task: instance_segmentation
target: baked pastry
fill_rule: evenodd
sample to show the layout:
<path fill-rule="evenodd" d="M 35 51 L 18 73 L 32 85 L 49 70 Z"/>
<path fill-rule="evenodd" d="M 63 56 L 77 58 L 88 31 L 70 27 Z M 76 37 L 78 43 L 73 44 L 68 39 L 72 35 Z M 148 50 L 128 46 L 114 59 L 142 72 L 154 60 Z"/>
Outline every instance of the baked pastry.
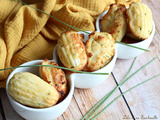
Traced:
<path fill-rule="evenodd" d="M 147 39 L 150 35 L 152 31 L 153 27 L 152 22 L 152 15 L 151 11 L 147 5 L 143 3 L 139 2 L 133 2 L 127 10 L 126 12 L 128 20 L 128 25 L 130 32 L 128 32 L 133 34 L 133 36 L 129 35 L 129 37 L 132 37 L 134 39 Z M 133 37 L 134 34 L 135 37 Z"/>
<path fill-rule="evenodd" d="M 43 108 L 50 107 L 56 104 L 59 99 L 59 94 L 57 90 L 52 86 L 50 85 L 39 77 L 31 73 L 27 72 L 22 72 L 20 73 L 15 73 L 13 77 L 10 80 L 8 86 L 8 91 L 9 93 L 15 100 L 24 105 L 36 108 Z"/>
<path fill-rule="evenodd" d="M 112 36 L 108 33 L 104 32 L 92 32 L 89 36 L 89 38 L 86 43 L 86 49 L 87 57 L 88 61 L 87 59 L 87 64 L 85 68 L 85 71 L 87 71 L 91 72 L 99 69 L 107 65 L 111 60 L 114 55 L 115 51 L 115 41 Z"/>
<path fill-rule="evenodd" d="M 70 68 L 76 70 L 82 70 L 85 66 L 87 62 L 87 58 L 85 50 L 85 47 L 83 43 L 84 35 L 80 34 L 76 33 L 78 32 L 67 31 L 67 32 L 62 33 L 58 41 L 57 46 L 57 52 L 60 60 L 65 67 Z"/>
<path fill-rule="evenodd" d="M 63 100 L 67 95 L 68 94 L 68 90 L 67 81 L 65 77 L 65 73 L 59 68 L 51 67 L 47 67 L 41 66 L 39 69 L 40 77 L 47 82 L 56 88 L 56 89 L 59 93 L 60 95 L 59 102 Z M 58 66 L 55 62 L 51 61 L 49 61 L 46 59 L 42 61 L 41 64 L 42 65 L 51 65 Z"/>
<path fill-rule="evenodd" d="M 127 26 L 127 18 L 125 13 L 126 11 L 126 7 L 123 5 L 112 4 L 111 6 L 110 4 L 110 8 L 107 13 L 103 16 L 101 20 L 100 19 L 101 32 L 107 32 L 111 34 L 116 41 L 121 41 L 124 36 L 126 32 Z"/>

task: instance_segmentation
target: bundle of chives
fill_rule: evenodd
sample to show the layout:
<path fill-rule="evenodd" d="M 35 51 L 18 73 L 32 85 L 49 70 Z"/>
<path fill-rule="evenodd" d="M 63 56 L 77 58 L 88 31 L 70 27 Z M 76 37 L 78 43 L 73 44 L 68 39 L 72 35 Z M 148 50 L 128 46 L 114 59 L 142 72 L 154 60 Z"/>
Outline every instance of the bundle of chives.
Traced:
<path fill-rule="evenodd" d="M 120 95 L 117 97 L 111 102 L 102 110 L 100 111 L 102 112 L 100 112 L 95 116 L 92 118 L 92 120 L 99 116 L 104 110 L 105 110 L 113 103 L 119 98 L 123 95 L 127 93 L 133 89 L 151 80 L 159 76 L 160 76 L 160 74 L 157 75 L 146 80 L 138 84 L 124 92 Z"/>
<path fill-rule="evenodd" d="M 92 119 L 90 118 L 95 119 L 97 117 L 107 108 L 114 102 L 123 95 L 130 91 L 131 90 L 137 87 L 150 80 L 151 80 L 156 77 L 160 76 L 160 74 L 149 79 L 137 85 L 126 91 L 122 94 L 120 95 L 111 102 L 100 112 L 94 117 L 93 116 L 100 108 L 108 99 L 114 92 L 126 82 L 135 75 L 141 70 L 155 60 L 156 58 L 153 59 L 139 69 L 130 76 L 127 78 L 127 77 L 131 70 L 135 62 L 136 58 L 135 58 L 129 70 L 129 71 L 124 78 L 116 88 L 115 88 L 102 99 L 87 113 L 86 114 L 81 120 L 84 120 L 94 109 L 94 112 L 89 116 L 87 120 Z"/>
<path fill-rule="evenodd" d="M 89 118 L 93 117 L 91 116 L 95 114 L 94 113 L 98 112 L 97 111 L 108 99 L 120 86 L 120 83 L 118 86 L 109 93 L 102 99 L 89 111 L 81 120 L 84 120 L 85 116 L 86 118 L 88 114 L 89 115 L 99 104 L 99 106 L 95 111 Z M 136 57 L 133 62 L 129 70 L 129 71 L 126 75 L 122 81 L 123 82 L 126 78 L 130 72 L 135 62 L 137 57 Z"/>
<path fill-rule="evenodd" d="M 58 19 L 43 11 L 30 5 L 29 5 L 22 1 L 18 1 L 16 2 L 21 2 L 21 3 L 30 7 L 37 10 L 38 11 L 42 12 L 43 13 L 56 20 L 62 23 L 63 24 L 64 24 L 76 30 L 81 31 L 85 33 L 90 34 L 89 32 L 83 30 L 68 24 Z M 150 50 L 145 49 L 131 45 L 118 41 L 114 41 L 117 43 L 131 47 L 141 50 L 145 50 L 144 51 L 150 52 Z M 13 0 L 11 1 L 15 1 L 17 0 Z"/>

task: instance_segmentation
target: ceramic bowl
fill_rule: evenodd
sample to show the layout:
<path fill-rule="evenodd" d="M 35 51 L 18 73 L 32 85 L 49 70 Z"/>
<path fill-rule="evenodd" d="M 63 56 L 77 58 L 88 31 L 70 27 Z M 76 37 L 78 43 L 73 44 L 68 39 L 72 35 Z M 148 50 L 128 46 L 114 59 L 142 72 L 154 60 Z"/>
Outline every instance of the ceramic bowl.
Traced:
<path fill-rule="evenodd" d="M 88 74 L 76 73 L 72 73 L 69 77 L 73 82 L 74 80 L 74 84 L 76 88 L 91 88 L 96 86 L 100 84 L 106 80 L 112 71 L 114 67 L 117 57 L 117 49 L 115 49 L 115 54 L 113 58 L 112 59 L 109 64 L 108 64 L 104 67 L 98 70 L 93 72 L 94 73 L 109 73 L 109 75 L 98 75 Z M 56 50 L 56 47 L 55 47 L 53 55 L 54 56 L 54 60 L 58 63 L 60 63 Z M 89 34 L 82 32 L 77 32 L 80 34 L 84 34 L 84 41 L 85 43 L 88 39 Z M 91 31 L 88 31 L 88 33 L 91 33 Z"/>
<path fill-rule="evenodd" d="M 116 43 L 117 45 L 117 58 L 124 59 L 128 59 L 133 58 L 138 56 L 144 52 L 144 50 L 140 50 L 136 48 L 130 47 L 125 45 L 119 44 L 121 43 Z M 152 41 L 155 33 L 155 25 L 153 20 L 153 29 L 151 34 L 148 39 L 146 39 L 140 42 L 129 44 L 130 45 L 138 47 L 145 49 L 147 49 Z M 99 33 L 100 31 L 100 27 L 101 29 L 100 22 L 100 21 L 104 15 L 108 12 L 108 10 L 104 12 L 97 18 L 96 24 L 96 28 Z"/>
<path fill-rule="evenodd" d="M 69 105 L 71 101 L 74 89 L 74 82 L 72 80 L 68 80 L 69 86 L 70 88 L 69 93 L 65 99 L 61 102 L 51 107 L 47 108 L 33 108 L 25 106 L 16 101 L 9 95 L 8 90 L 8 84 L 13 75 L 18 72 L 30 72 L 34 74 L 39 75 L 39 68 L 37 67 L 23 67 L 21 68 L 16 68 L 10 75 L 7 80 L 6 87 L 6 89 L 7 95 L 11 104 L 13 108 L 19 115 L 28 120 L 51 120 L 55 119 L 61 115 L 66 110 Z M 34 60 L 36 61 L 32 61 L 22 64 L 23 65 L 38 65 L 40 64 L 42 60 Z"/>

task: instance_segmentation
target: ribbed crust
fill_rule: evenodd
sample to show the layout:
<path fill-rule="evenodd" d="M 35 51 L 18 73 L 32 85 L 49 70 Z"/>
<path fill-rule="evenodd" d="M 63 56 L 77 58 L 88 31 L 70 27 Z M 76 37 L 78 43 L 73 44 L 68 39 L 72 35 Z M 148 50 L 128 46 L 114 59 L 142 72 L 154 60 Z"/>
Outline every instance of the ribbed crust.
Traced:
<path fill-rule="evenodd" d="M 8 91 L 11 96 L 17 101 L 24 105 L 37 108 L 43 108 L 50 107 L 56 104 L 59 98 L 59 94 L 55 88 L 47 83 L 37 76 L 31 73 L 27 72 L 23 72 L 21 73 L 16 73 L 11 79 L 8 86 Z"/>
<path fill-rule="evenodd" d="M 83 36 L 79 34 L 76 32 L 70 32 L 68 31 L 64 33 L 63 32 L 58 41 L 57 48 L 57 52 L 61 62 L 62 62 L 65 67 L 70 68 L 77 70 L 82 70 L 86 64 L 87 62 L 87 57 L 85 51 L 85 47 L 82 41 L 83 41 Z"/>
<path fill-rule="evenodd" d="M 131 33 L 140 39 L 147 39 L 150 35 L 152 31 L 153 27 L 152 22 L 152 15 L 151 11 L 146 4 L 138 2 L 135 2 L 131 4 L 126 13 L 127 13 L 127 15 L 129 22 L 129 28 Z"/>

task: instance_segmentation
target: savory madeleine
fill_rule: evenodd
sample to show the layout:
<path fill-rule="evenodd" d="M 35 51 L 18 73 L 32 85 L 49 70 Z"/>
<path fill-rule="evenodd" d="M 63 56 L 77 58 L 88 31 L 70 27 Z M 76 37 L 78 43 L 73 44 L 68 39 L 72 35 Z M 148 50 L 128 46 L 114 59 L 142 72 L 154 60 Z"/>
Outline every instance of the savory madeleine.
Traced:
<path fill-rule="evenodd" d="M 126 12 L 128 20 L 129 33 L 128 31 L 127 34 L 130 37 L 134 39 L 147 39 L 150 35 L 152 31 L 153 27 L 152 22 L 152 15 L 151 11 L 147 5 L 143 3 L 139 2 L 133 2 L 127 10 Z M 132 34 L 134 35 L 131 35 Z"/>
<path fill-rule="evenodd" d="M 40 77 L 44 80 L 50 84 L 54 86 L 59 93 L 60 95 L 59 102 L 61 101 L 67 96 L 68 92 L 68 88 L 67 81 L 65 77 L 65 74 L 60 68 L 50 67 L 41 66 L 39 69 Z M 58 66 L 55 62 L 51 61 L 49 61 L 46 59 L 42 61 L 41 64 L 42 65 L 49 65 Z"/>
<path fill-rule="evenodd" d="M 102 33 L 103 32 L 107 32 L 111 34 L 113 38 L 117 41 L 121 41 L 124 36 L 126 32 L 127 26 L 127 18 L 125 13 L 126 11 L 126 7 L 123 5 L 112 4 L 111 6 L 110 4 L 110 8 L 106 14 L 104 15 L 100 21 L 100 25 Z"/>
<path fill-rule="evenodd" d="M 86 49 L 87 57 L 88 61 L 87 59 L 87 64 L 85 68 L 85 71 L 91 71 L 89 72 L 95 71 L 105 66 L 111 61 L 113 56 L 114 56 L 115 50 L 115 41 L 112 36 L 108 33 L 104 32 L 94 32 L 89 35 L 89 38 L 86 43 Z"/>
<path fill-rule="evenodd" d="M 83 35 L 78 33 L 79 32 L 68 31 L 66 32 L 61 34 L 60 38 L 58 39 L 57 48 L 57 52 L 60 59 L 60 60 L 65 67 L 70 68 L 76 70 L 82 70 L 85 66 L 87 62 L 87 58 L 85 50 L 85 47 L 83 43 L 84 36 Z"/>
<path fill-rule="evenodd" d="M 50 107 L 54 105 L 58 102 L 59 98 L 59 94 L 57 90 L 52 86 L 43 80 L 39 77 L 31 73 L 27 72 L 23 72 L 19 73 L 15 73 L 13 77 L 10 80 L 8 86 L 8 91 L 9 93 L 15 100 L 24 105 L 36 108 L 43 108 Z"/>

